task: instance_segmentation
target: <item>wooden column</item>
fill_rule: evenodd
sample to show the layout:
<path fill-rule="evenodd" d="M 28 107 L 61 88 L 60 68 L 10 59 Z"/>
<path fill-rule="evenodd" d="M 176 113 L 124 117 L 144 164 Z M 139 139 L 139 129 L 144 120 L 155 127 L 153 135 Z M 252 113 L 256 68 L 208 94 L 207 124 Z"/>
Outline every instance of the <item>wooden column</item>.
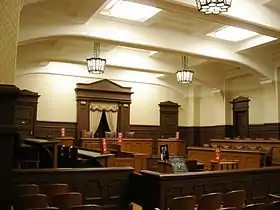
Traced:
<path fill-rule="evenodd" d="M 1 169 L 0 178 L 0 208 L 4 210 L 8 210 L 10 205 L 11 191 L 10 192 L 11 171 L 14 164 L 14 149 L 17 136 L 17 129 L 14 122 L 14 108 L 15 102 L 17 98 L 20 94 L 20 90 L 16 86 L 12 85 L 8 85 L 0 84 L 0 117 L 0 143 L 1 141 L 0 152 Z"/>

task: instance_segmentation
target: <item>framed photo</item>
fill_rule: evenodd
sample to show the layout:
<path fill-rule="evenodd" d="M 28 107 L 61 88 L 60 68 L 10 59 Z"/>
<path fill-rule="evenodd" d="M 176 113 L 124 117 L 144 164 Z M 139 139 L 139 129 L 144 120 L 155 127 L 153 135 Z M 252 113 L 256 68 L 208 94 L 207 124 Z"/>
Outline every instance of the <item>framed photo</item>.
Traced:
<path fill-rule="evenodd" d="M 160 145 L 160 152 L 161 160 L 169 160 L 169 156 L 168 145 Z"/>

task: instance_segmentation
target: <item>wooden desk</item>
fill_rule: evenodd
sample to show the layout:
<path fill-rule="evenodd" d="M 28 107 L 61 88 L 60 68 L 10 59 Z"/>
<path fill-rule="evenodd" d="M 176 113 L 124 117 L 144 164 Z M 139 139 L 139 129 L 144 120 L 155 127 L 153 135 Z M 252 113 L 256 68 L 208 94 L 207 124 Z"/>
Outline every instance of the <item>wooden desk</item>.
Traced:
<path fill-rule="evenodd" d="M 222 159 L 234 160 L 238 160 L 239 162 L 239 168 L 241 169 L 256 168 L 260 168 L 262 158 L 265 154 L 264 152 L 256 151 L 235 150 L 231 149 L 221 149 L 221 155 Z M 206 169 L 211 167 L 210 162 L 211 160 L 215 159 L 215 149 L 213 148 L 192 147 L 191 147 L 187 147 L 188 154 L 188 158 L 192 159 L 196 159 L 204 162 L 205 163 L 205 167 Z"/>
<path fill-rule="evenodd" d="M 170 156 L 186 156 L 186 145 L 184 141 L 175 139 L 158 139 L 157 142 L 158 151 L 158 155 L 160 155 L 160 149 L 159 149 L 161 145 L 168 145 L 169 155 Z"/>
<path fill-rule="evenodd" d="M 247 146 L 251 147 L 254 146 L 254 147 L 273 148 L 273 152 L 272 156 L 273 162 L 278 163 L 280 163 L 280 140 L 270 140 L 266 139 L 260 140 L 245 140 L 227 139 L 211 139 L 210 142 L 211 144 L 222 145 L 220 146 L 224 145 L 237 146 L 235 145 L 244 146 L 242 147 Z"/>
<path fill-rule="evenodd" d="M 211 166 L 211 170 L 225 170 L 238 169 L 239 161 L 229 160 L 222 160 L 218 162 L 219 161 L 211 160 L 210 162 Z"/>
<path fill-rule="evenodd" d="M 134 138 L 128 139 L 130 138 L 124 138 L 122 142 L 122 144 L 121 151 L 128 152 L 132 152 L 146 154 L 152 154 L 153 150 L 153 139 L 144 139 Z M 100 139 L 98 138 L 82 138 L 81 141 L 81 146 L 82 148 L 93 149 L 100 149 Z M 118 139 L 106 138 L 107 147 L 110 148 L 110 145 L 117 145 Z"/>
<path fill-rule="evenodd" d="M 22 138 L 24 144 L 38 146 L 44 148 L 49 154 L 52 159 L 53 164 L 53 168 L 57 168 L 58 166 L 58 145 L 62 144 L 60 140 L 46 140 L 42 139 L 28 138 L 24 138 L 23 140 Z M 53 148 L 53 152 L 50 151 L 48 147 L 50 144 Z"/>
<path fill-rule="evenodd" d="M 152 155 L 153 154 L 157 156 L 160 156 L 160 146 L 163 145 L 167 144 L 169 149 L 169 155 L 172 156 L 185 156 L 186 154 L 185 147 L 185 142 L 181 140 L 173 139 L 150 139 L 128 138 L 124 138 L 122 142 L 121 151 L 126 152 L 140 153 L 148 155 Z M 93 150 L 100 149 L 100 139 L 98 138 L 82 138 L 81 141 L 82 141 L 81 146 L 82 148 L 93 149 Z M 107 147 L 110 148 L 110 145 L 116 145 L 118 141 L 117 139 L 107 138 L 106 137 Z"/>
<path fill-rule="evenodd" d="M 75 138 L 73 137 L 62 137 L 57 140 L 60 140 L 62 143 L 62 145 L 67 146 L 75 146 Z"/>
<path fill-rule="evenodd" d="M 90 159 L 94 159 L 100 162 L 100 164 L 104 166 L 105 167 L 110 167 L 114 166 L 114 154 L 102 154 L 98 151 L 94 151 L 86 149 L 79 148 L 78 151 L 78 156 L 84 158 Z"/>

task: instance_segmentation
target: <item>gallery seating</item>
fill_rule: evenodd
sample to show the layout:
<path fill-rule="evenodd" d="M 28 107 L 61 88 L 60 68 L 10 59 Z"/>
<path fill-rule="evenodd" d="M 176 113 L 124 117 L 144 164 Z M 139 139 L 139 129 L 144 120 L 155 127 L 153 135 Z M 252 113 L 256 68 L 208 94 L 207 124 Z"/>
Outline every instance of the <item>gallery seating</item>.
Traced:
<path fill-rule="evenodd" d="M 246 198 L 246 194 L 244 190 L 234 190 L 236 191 L 232 191 L 225 194 L 224 198 L 223 207 L 237 207 L 235 208 L 239 209 L 244 206 Z"/>
<path fill-rule="evenodd" d="M 47 187 L 47 192 L 50 197 L 45 194 L 28 194 L 32 192 L 42 191 L 38 185 L 32 184 L 26 184 L 24 185 L 17 185 L 13 187 L 21 194 L 14 194 L 14 202 L 13 206 L 15 210 L 70 210 L 68 209 L 75 210 L 99 210 L 102 208 L 98 205 L 83 205 L 83 201 L 82 194 L 77 192 L 68 192 L 68 184 L 52 184 Z"/>

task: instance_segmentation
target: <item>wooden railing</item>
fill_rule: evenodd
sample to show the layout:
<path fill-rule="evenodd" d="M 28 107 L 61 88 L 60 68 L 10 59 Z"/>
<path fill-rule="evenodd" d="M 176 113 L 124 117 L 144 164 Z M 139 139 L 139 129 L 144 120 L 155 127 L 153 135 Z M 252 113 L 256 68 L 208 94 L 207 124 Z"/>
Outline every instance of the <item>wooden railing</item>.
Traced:
<path fill-rule="evenodd" d="M 44 190 L 49 184 L 58 183 L 67 183 L 71 191 L 79 192 L 83 194 L 85 203 L 90 203 L 100 205 L 107 209 L 114 209 L 125 210 L 129 208 L 129 184 L 130 176 L 134 169 L 130 167 L 124 167 L 120 168 L 101 168 L 67 169 L 39 169 L 13 170 L 13 184 L 33 183 L 39 185 L 44 194 Z"/>
<path fill-rule="evenodd" d="M 194 172 L 175 174 L 163 174 L 146 170 L 142 171 L 141 174 L 133 174 L 131 179 L 130 190 L 131 200 L 136 203 L 142 206 L 144 210 L 151 210 L 155 208 L 158 208 L 162 210 L 166 210 L 170 205 L 171 200 L 175 197 L 186 195 L 196 195 L 198 198 L 203 194 L 214 192 L 220 192 L 225 193 L 233 190 L 242 189 L 246 190 L 247 202 L 254 202 L 263 201 L 267 199 L 268 194 L 272 193 L 273 194 L 279 193 L 280 189 L 280 167 L 270 167 L 270 168 L 238 170 L 220 171 L 198 172 Z"/>

